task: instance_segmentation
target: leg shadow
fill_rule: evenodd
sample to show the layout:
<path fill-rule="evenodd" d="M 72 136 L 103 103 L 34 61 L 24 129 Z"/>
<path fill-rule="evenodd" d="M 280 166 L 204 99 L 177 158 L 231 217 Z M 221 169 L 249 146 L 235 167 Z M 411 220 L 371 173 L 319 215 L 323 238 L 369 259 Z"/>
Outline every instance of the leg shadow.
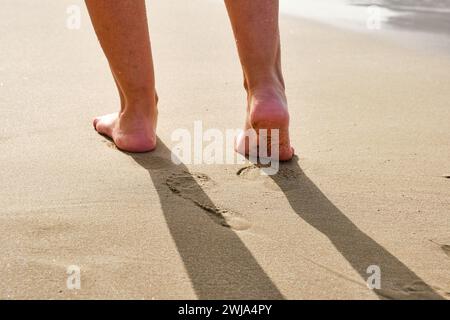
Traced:
<path fill-rule="evenodd" d="M 129 154 L 138 164 L 147 170 L 160 198 L 162 208 L 168 227 L 173 238 L 196 293 L 199 299 L 283 299 L 284 297 L 258 263 L 234 231 L 226 224 L 227 220 L 220 215 L 224 210 L 216 206 L 202 189 L 202 182 L 208 178 L 201 174 L 190 174 L 184 165 L 175 165 L 171 160 L 171 152 L 159 139 L 158 149 L 151 153 L 141 154 Z M 211 224 L 211 220 L 217 224 Z"/>
<path fill-rule="evenodd" d="M 271 177 L 284 193 L 292 208 L 297 214 L 302 219 L 326 236 L 343 256 L 359 274 L 365 283 L 371 274 L 367 272 L 367 268 L 372 265 L 378 265 L 381 270 L 381 289 L 375 291 L 380 297 L 392 299 L 444 299 L 429 286 L 417 275 L 388 251 L 362 231 L 347 218 L 320 190 L 303 172 L 296 160 L 289 163 L 281 163 L 279 172 Z M 252 170 L 254 166 L 243 170 Z"/>

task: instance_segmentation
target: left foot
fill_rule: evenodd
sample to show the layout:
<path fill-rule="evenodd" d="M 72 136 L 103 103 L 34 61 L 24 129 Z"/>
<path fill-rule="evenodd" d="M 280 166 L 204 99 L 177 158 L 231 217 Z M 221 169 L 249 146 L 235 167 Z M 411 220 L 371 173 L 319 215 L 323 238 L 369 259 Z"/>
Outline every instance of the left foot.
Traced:
<path fill-rule="evenodd" d="M 104 116 L 96 117 L 93 122 L 94 127 L 96 131 L 111 138 L 119 149 L 129 152 L 145 152 L 152 151 L 156 146 L 156 129 L 157 111 L 155 107 L 155 110 L 151 112 L 147 112 L 141 115 L 134 113 L 123 111 L 125 112 L 109 114 Z"/>

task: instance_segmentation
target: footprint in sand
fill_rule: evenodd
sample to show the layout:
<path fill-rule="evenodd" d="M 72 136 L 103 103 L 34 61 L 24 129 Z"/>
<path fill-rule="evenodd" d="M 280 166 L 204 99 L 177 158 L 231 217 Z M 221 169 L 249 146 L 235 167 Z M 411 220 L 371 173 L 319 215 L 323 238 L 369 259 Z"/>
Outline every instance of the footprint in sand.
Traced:
<path fill-rule="evenodd" d="M 211 180 L 208 176 L 202 173 L 192 173 L 185 171 L 171 174 L 166 180 L 166 184 L 173 193 L 185 199 L 190 201 L 198 207 L 204 210 L 214 222 L 222 226 L 235 230 L 240 231 L 249 229 L 251 226 L 250 222 L 237 213 L 225 208 L 214 205 L 207 195 L 204 193 L 203 189 L 214 186 L 215 182 Z"/>
<path fill-rule="evenodd" d="M 242 168 L 238 170 L 236 174 L 241 178 L 252 181 L 261 181 L 264 186 L 272 190 L 280 190 L 280 187 L 283 191 L 287 191 L 301 188 L 302 184 L 301 185 L 300 181 L 301 174 L 297 171 L 285 166 L 281 166 L 276 174 L 272 176 L 269 176 L 263 173 L 261 169 L 258 165 L 251 165 Z"/>
<path fill-rule="evenodd" d="M 103 139 L 102 142 L 106 144 L 106 146 L 113 149 L 117 149 L 117 148 L 113 141 L 108 139 Z"/>

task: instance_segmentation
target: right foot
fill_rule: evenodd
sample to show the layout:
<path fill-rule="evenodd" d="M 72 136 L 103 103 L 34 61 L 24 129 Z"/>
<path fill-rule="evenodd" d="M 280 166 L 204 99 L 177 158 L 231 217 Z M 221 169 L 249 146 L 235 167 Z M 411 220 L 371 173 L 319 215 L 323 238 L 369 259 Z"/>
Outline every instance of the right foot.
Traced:
<path fill-rule="evenodd" d="M 94 127 L 96 131 L 111 138 L 119 149 L 128 152 L 137 152 L 135 153 L 152 151 L 156 146 L 156 126 L 157 112 L 155 108 L 155 111 L 144 115 L 139 115 L 126 112 L 109 114 L 104 116 L 96 117 L 93 122 Z"/>
<path fill-rule="evenodd" d="M 250 130 L 254 130 L 259 137 L 260 130 L 267 129 L 267 148 L 270 157 L 271 146 L 278 148 L 279 156 L 279 161 L 286 161 L 291 160 L 294 154 L 294 150 L 291 146 L 289 136 L 289 116 L 286 98 L 282 91 L 271 88 L 255 90 L 249 94 L 249 101 L 245 126 L 244 133 Z M 258 156 L 258 150 L 251 150 L 248 141 L 243 134 L 237 138 L 235 147 L 236 151 L 246 156 Z M 279 145 L 275 144 L 275 141 L 271 141 L 271 129 L 277 129 L 279 133 Z"/>

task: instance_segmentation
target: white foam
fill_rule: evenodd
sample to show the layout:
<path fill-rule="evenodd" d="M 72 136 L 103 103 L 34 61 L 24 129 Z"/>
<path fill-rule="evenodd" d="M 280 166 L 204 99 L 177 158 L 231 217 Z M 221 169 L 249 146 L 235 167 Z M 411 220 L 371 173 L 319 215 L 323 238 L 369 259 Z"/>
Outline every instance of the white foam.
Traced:
<path fill-rule="evenodd" d="M 346 25 L 365 28 L 369 19 L 370 19 L 374 11 L 370 11 L 369 6 L 357 6 L 349 5 L 346 1 L 332 0 L 280 0 L 280 9 L 282 13 L 301 17 L 314 19 L 331 24 Z M 400 14 L 378 5 L 377 9 L 377 13 L 380 23 L 385 23 L 392 17 L 397 16 Z"/>

